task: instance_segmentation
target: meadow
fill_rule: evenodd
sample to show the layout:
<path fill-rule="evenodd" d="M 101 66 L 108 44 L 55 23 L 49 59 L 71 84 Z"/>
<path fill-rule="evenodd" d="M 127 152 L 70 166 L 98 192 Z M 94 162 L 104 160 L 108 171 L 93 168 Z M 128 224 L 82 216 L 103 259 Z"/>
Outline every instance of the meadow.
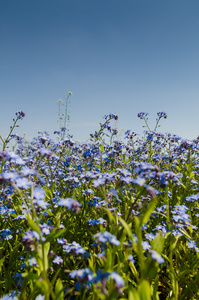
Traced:
<path fill-rule="evenodd" d="M 75 142 L 64 125 L 67 121 L 67 110 L 60 119 L 60 130 L 56 131 L 53 138 L 46 132 L 42 132 L 30 142 L 14 133 L 15 129 L 25 116 L 23 111 L 17 112 L 7 138 L 1 138 L 0 170 L 0 295 L 1 299 L 47 300 L 51 299 L 124 300 L 199 299 L 198 281 L 199 249 L 198 245 L 199 239 L 198 229 L 199 221 L 199 137 L 191 141 L 183 139 L 173 134 L 163 134 L 158 132 L 160 122 L 167 118 L 167 114 L 163 112 L 157 114 L 156 125 L 153 131 L 148 126 L 148 114 L 144 112 L 137 114 L 146 127 L 142 138 L 130 129 L 126 131 L 123 141 L 118 140 L 118 131 L 112 125 L 119 117 L 115 114 L 106 114 L 99 126 L 99 130 L 90 135 L 90 140 L 85 143 Z M 11 141 L 15 141 L 15 146 L 7 148 Z"/>

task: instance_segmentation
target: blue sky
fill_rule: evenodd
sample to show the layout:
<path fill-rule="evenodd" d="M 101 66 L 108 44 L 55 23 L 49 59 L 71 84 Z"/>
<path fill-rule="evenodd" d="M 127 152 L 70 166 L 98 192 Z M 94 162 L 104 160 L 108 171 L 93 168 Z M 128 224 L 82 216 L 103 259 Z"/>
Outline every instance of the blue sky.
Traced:
<path fill-rule="evenodd" d="M 141 133 L 143 123 L 137 117 L 137 112 L 144 111 L 149 113 L 149 122 L 154 125 L 157 112 L 164 111 L 168 113 L 168 119 L 163 121 L 159 131 L 173 133 L 189 139 L 196 138 L 199 134 L 199 33 L 199 0 L 69 0 L 0 0 L 0 89 L 1 113 L 0 122 L 1 134 L 4 138 L 8 132 L 14 113 L 19 110 L 23 110 L 27 114 L 16 131 L 19 135 L 26 131 L 28 139 L 37 136 L 38 131 L 48 130 L 51 134 L 59 128 L 57 121 L 57 107 L 58 99 L 64 99 L 64 95 L 70 90 L 73 94 L 71 98 L 70 133 L 74 134 L 74 139 L 84 141 L 96 130 L 104 115 L 112 112 L 119 115 L 118 128 L 130 129 Z"/>

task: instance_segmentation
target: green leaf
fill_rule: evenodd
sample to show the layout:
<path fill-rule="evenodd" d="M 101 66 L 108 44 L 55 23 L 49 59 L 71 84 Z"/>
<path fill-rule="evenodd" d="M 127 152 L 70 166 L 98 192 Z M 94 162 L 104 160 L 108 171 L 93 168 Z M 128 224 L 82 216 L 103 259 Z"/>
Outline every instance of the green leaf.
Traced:
<path fill-rule="evenodd" d="M 140 226 L 142 226 L 147 223 L 152 213 L 155 208 L 157 201 L 156 197 L 155 199 L 154 197 L 149 204 L 141 220 L 141 222 Z"/>
<path fill-rule="evenodd" d="M 120 217 L 118 217 L 118 218 L 122 224 L 127 234 L 128 234 L 131 239 L 133 239 L 133 235 L 130 227 L 126 222 L 125 220 Z"/>
<path fill-rule="evenodd" d="M 140 300 L 151 300 L 151 289 L 148 281 L 147 280 L 143 280 L 138 287 L 139 297 L 140 295 Z"/>
<path fill-rule="evenodd" d="M 104 151 L 104 148 L 102 144 L 100 146 L 101 153 L 105 152 Z"/>
<path fill-rule="evenodd" d="M 104 209 L 106 212 L 108 216 L 111 223 L 115 223 L 115 219 L 111 212 L 110 211 L 110 210 L 104 207 L 101 208 Z"/>
<path fill-rule="evenodd" d="M 153 288 L 153 300 L 159 300 L 159 296 L 157 291 L 158 289 L 158 283 L 159 277 L 157 276 L 154 283 Z"/>
<path fill-rule="evenodd" d="M 1 267 L 2 267 L 4 263 L 5 258 L 4 256 L 1 260 L 0 258 L 0 270 L 1 272 Z"/>
<path fill-rule="evenodd" d="M 51 189 L 44 187 L 44 189 L 46 193 L 46 198 L 48 199 L 52 199 L 53 197 L 53 195 Z M 52 183 L 52 185 L 53 185 L 53 184 Z"/>
<path fill-rule="evenodd" d="M 36 282 L 36 286 L 41 290 L 42 294 L 44 294 L 44 295 L 49 293 L 49 286 L 47 281 L 46 280 L 42 280 L 40 279 Z"/>
<path fill-rule="evenodd" d="M 153 251 L 154 249 L 157 253 L 161 254 L 163 250 L 164 244 L 164 239 L 162 235 L 161 234 L 157 234 L 155 238 L 152 242 L 151 244 Z"/>
<path fill-rule="evenodd" d="M 138 292 L 134 289 L 129 289 L 128 294 L 128 299 L 131 300 L 140 300 L 140 298 Z"/>
<path fill-rule="evenodd" d="M 49 242 L 45 242 L 40 245 L 38 245 L 37 257 L 37 261 L 39 265 L 40 270 L 43 271 L 47 271 L 48 267 L 48 256 L 50 245 L 50 243 Z"/>
<path fill-rule="evenodd" d="M 27 279 L 36 280 L 40 279 L 39 278 L 39 275 L 34 273 L 27 272 L 23 272 L 25 273 L 22 273 L 22 276 Z"/>
<path fill-rule="evenodd" d="M 52 279 L 51 280 L 51 286 L 53 286 L 57 278 L 57 277 L 61 270 L 61 268 L 59 268 L 56 272 Z"/>
<path fill-rule="evenodd" d="M 44 263 L 45 271 L 47 271 L 48 267 L 48 255 L 50 247 L 50 243 L 49 242 L 45 242 L 44 246 L 43 244 L 44 250 L 44 255 L 43 260 L 44 258 Z"/>
<path fill-rule="evenodd" d="M 56 283 L 55 289 L 55 293 L 56 299 L 62 300 L 63 299 L 64 299 L 63 285 L 61 280 L 59 277 Z"/>
<path fill-rule="evenodd" d="M 32 230 L 38 232 L 36 233 L 40 234 L 40 229 L 38 225 L 36 225 L 36 224 L 33 220 L 29 214 L 27 214 L 26 217 L 29 225 Z"/>
<path fill-rule="evenodd" d="M 66 232 L 66 229 L 62 229 L 58 230 L 59 229 L 56 229 L 52 230 L 50 234 L 46 237 L 46 242 L 49 242 L 57 238 Z"/>
<path fill-rule="evenodd" d="M 131 262 L 130 261 L 129 266 L 134 276 L 136 277 L 137 281 L 139 281 L 139 274 L 136 268 L 135 269 L 135 265 Z"/>

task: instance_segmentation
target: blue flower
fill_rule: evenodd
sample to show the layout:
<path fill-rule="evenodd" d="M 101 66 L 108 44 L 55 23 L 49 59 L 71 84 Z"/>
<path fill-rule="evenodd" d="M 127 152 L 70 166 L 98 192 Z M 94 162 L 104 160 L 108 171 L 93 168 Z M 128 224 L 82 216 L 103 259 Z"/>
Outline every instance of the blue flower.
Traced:
<path fill-rule="evenodd" d="M 7 180 L 11 180 L 12 181 L 17 180 L 15 179 L 19 176 L 15 173 L 13 172 L 6 172 L 8 173 L 3 173 L 2 176 L 3 179 Z"/>
<path fill-rule="evenodd" d="M 154 260 L 155 260 L 160 264 L 164 263 L 164 260 L 161 255 L 154 250 L 150 250 L 151 256 Z"/>
<path fill-rule="evenodd" d="M 59 238 L 61 239 L 57 238 L 57 243 L 63 245 L 67 243 L 67 240 L 63 238 Z"/>
<path fill-rule="evenodd" d="M 68 243 L 64 244 L 63 247 L 63 251 L 69 254 L 71 253 L 84 255 L 86 254 L 86 250 L 77 243 L 74 241 L 73 240 L 72 244 Z"/>
<path fill-rule="evenodd" d="M 135 263 L 135 259 L 134 261 L 133 255 L 129 255 L 128 258 L 128 260 L 132 262 L 134 265 Z"/>
<path fill-rule="evenodd" d="M 89 270 L 91 269 L 86 268 L 84 269 L 75 270 L 69 273 L 70 277 L 73 279 L 77 277 L 79 279 L 89 278 L 90 281 L 93 277 L 93 273 Z"/>
<path fill-rule="evenodd" d="M 35 171 L 25 166 L 21 169 L 20 173 L 24 176 L 26 176 L 31 175 L 35 173 Z"/>
<path fill-rule="evenodd" d="M 16 153 L 12 151 L 8 151 L 6 154 L 6 158 L 11 159 L 17 160 L 16 159 L 20 157 L 16 154 Z"/>
<path fill-rule="evenodd" d="M 93 181 L 93 186 L 96 187 L 101 186 L 99 185 L 104 185 L 105 183 L 105 178 L 99 178 Z"/>
<path fill-rule="evenodd" d="M 33 191 L 33 195 L 35 199 L 42 200 L 45 198 L 45 190 L 40 187 L 35 187 Z"/>
<path fill-rule="evenodd" d="M 191 241 L 191 239 L 187 244 L 189 249 L 192 249 L 196 251 L 197 252 L 199 252 L 199 247 L 198 249 L 197 244 L 195 241 Z"/>
<path fill-rule="evenodd" d="M 93 237 L 100 243 L 104 243 L 108 242 L 117 246 L 121 245 L 120 244 L 120 243 L 116 238 L 115 236 L 106 231 L 104 232 L 100 232 L 94 235 Z"/>
<path fill-rule="evenodd" d="M 16 300 L 19 298 L 16 296 L 16 292 L 14 291 L 13 291 L 10 293 L 5 295 L 0 299 L 3 300 Z"/>
<path fill-rule="evenodd" d="M 13 238 L 13 236 L 12 235 L 8 235 L 5 237 L 5 241 L 6 239 L 7 241 Z"/>
<path fill-rule="evenodd" d="M 44 233 L 46 235 L 50 234 L 50 232 L 49 228 L 45 227 L 42 229 L 42 233 Z"/>
<path fill-rule="evenodd" d="M 31 185 L 33 183 L 29 182 L 26 178 L 18 178 L 16 181 L 16 185 L 20 188 L 24 189 L 28 189 Z"/>
<path fill-rule="evenodd" d="M 13 277 L 16 281 L 16 285 L 19 286 L 21 286 L 23 282 L 23 278 L 21 273 L 16 272 L 14 276 Z"/>
<path fill-rule="evenodd" d="M 45 300 L 45 296 L 39 295 L 34 299 L 37 300 Z"/>
<path fill-rule="evenodd" d="M 142 244 L 143 250 L 149 250 L 151 248 L 150 244 L 146 241 L 142 241 Z"/>
<path fill-rule="evenodd" d="M 37 264 L 37 262 L 35 258 L 31 258 L 27 261 L 29 262 L 29 266 L 36 266 Z"/>
<path fill-rule="evenodd" d="M 38 200 L 37 202 L 38 206 L 43 208 L 45 209 L 50 205 L 48 203 L 43 200 Z"/>
<path fill-rule="evenodd" d="M 117 288 L 120 288 L 124 286 L 125 284 L 123 278 L 116 272 L 112 272 L 111 274 L 110 272 L 109 278 L 111 278 L 116 282 Z"/>
<path fill-rule="evenodd" d="M 52 153 L 49 149 L 45 148 L 41 148 L 39 151 L 39 152 L 41 155 L 50 157 L 52 154 Z"/>
<path fill-rule="evenodd" d="M 69 198 L 63 199 L 62 197 L 58 203 L 59 206 L 64 206 L 68 209 L 70 209 L 75 212 L 77 213 L 80 210 L 81 204 L 77 201 L 71 198 Z"/>
<path fill-rule="evenodd" d="M 55 256 L 55 259 L 54 257 L 53 263 L 55 263 L 59 265 L 59 264 L 63 263 L 63 259 L 59 256 Z"/>

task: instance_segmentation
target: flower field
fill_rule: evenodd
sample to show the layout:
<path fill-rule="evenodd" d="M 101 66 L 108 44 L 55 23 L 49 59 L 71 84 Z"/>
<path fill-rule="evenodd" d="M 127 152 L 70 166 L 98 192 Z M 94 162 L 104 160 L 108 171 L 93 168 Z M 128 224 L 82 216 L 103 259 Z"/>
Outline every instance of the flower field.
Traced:
<path fill-rule="evenodd" d="M 1 138 L 0 173 L 0 299 L 48 300 L 52 299 L 123 300 L 199 299 L 199 236 L 198 232 L 199 218 L 199 138 L 189 141 L 172 134 L 162 134 L 158 132 L 159 122 L 167 117 L 165 112 L 158 113 L 154 132 L 149 129 L 147 113 L 139 113 L 138 117 L 145 123 L 146 129 L 143 139 L 132 130 L 127 130 L 123 141 L 118 140 L 117 130 L 112 125 L 119 117 L 114 114 L 105 115 L 98 131 L 90 135 L 90 140 L 86 143 L 75 142 L 62 126 L 59 131 L 55 131 L 55 138 L 51 139 L 47 132 L 41 133 L 30 142 L 12 132 L 26 115 L 21 110 L 16 115 L 7 138 Z M 12 149 L 7 147 L 12 139 L 17 143 Z"/>

